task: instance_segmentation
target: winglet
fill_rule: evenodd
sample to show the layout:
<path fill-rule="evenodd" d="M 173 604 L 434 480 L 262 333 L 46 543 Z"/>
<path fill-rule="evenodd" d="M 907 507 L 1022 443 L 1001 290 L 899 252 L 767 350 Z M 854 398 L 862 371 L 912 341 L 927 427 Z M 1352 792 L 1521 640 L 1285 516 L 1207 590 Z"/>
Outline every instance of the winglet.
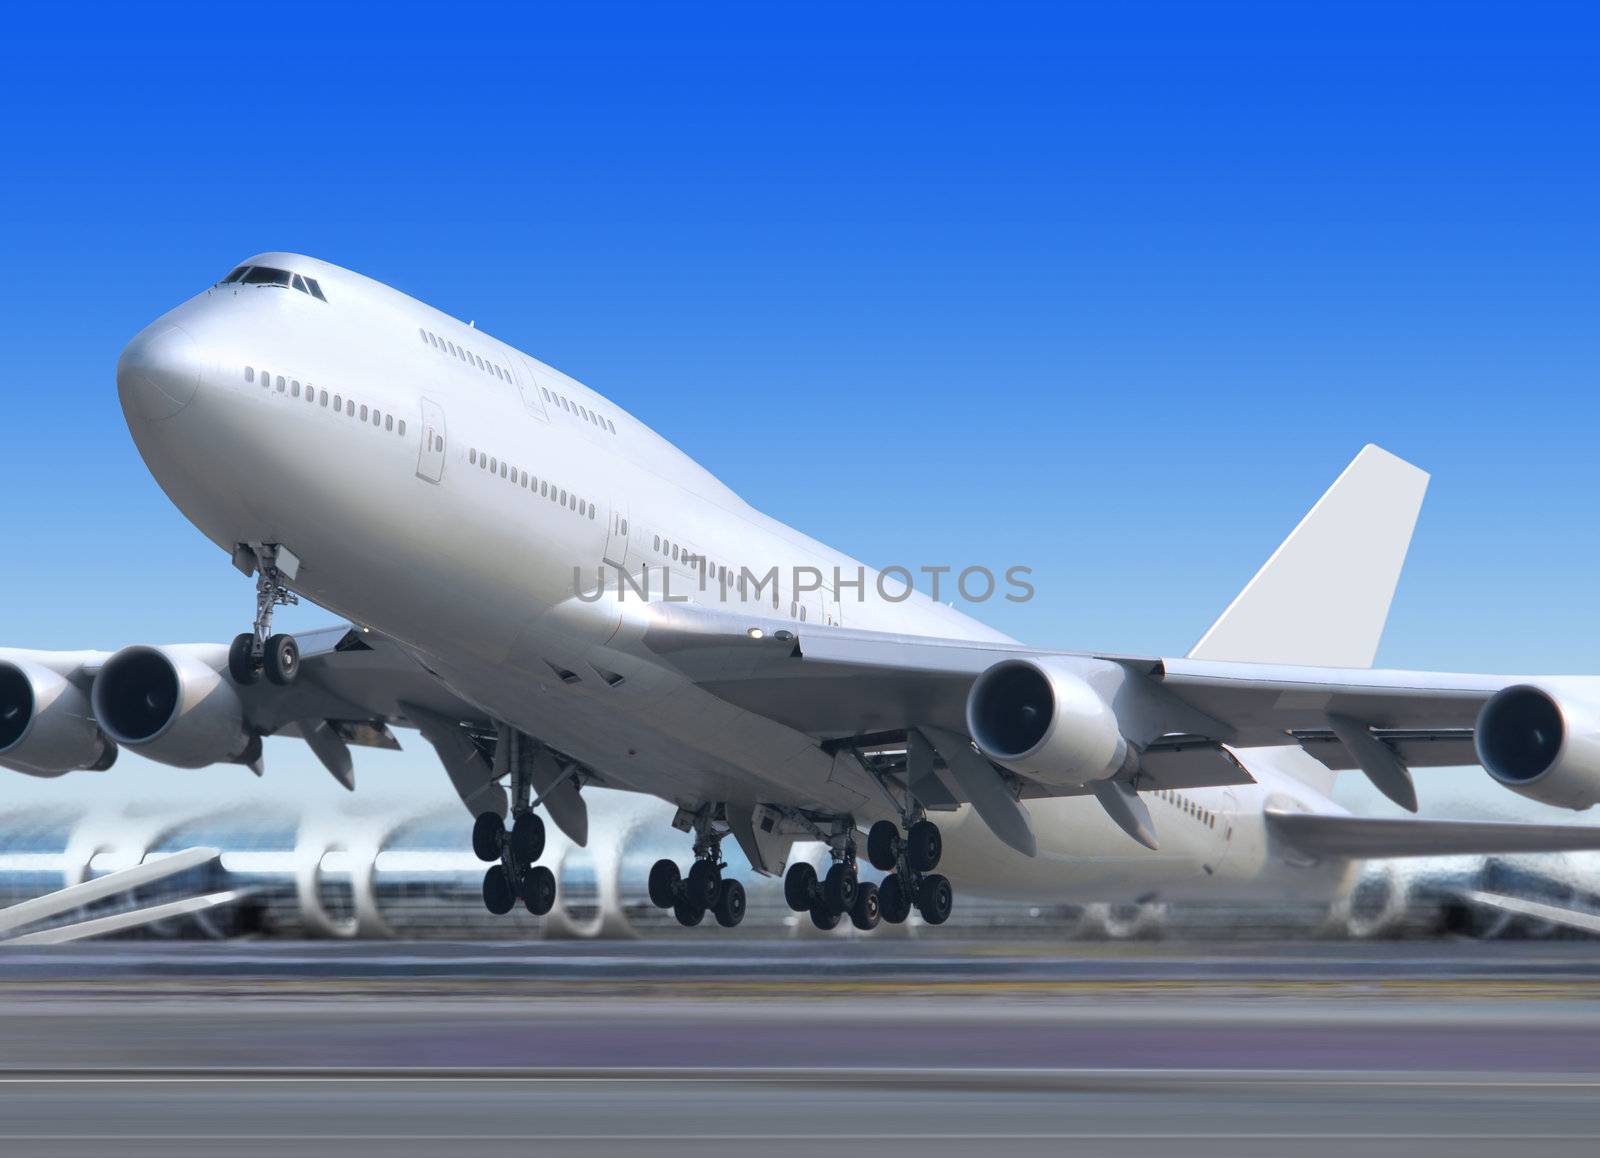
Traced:
<path fill-rule="evenodd" d="M 1189 653 L 1195 659 L 1355 668 L 1372 666 L 1429 479 L 1428 473 L 1376 446 L 1368 445 L 1362 450 Z"/>

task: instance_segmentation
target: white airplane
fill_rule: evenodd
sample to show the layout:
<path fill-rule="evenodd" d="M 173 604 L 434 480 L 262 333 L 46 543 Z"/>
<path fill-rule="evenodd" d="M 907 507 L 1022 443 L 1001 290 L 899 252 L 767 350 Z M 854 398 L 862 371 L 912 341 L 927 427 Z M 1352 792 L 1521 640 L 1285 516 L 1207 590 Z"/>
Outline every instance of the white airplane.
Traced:
<path fill-rule="evenodd" d="M 312 257 L 265 252 L 151 324 L 125 348 L 116 372 L 121 405 L 144 462 L 179 509 L 257 583 L 254 627 L 227 645 L 130 646 L 114 653 L 0 651 L 0 764 L 39 776 L 108 767 L 121 746 L 186 769 L 233 761 L 261 771 L 261 737 L 298 735 L 345 786 L 354 786 L 350 745 L 396 746 L 390 726 L 414 727 L 433 745 L 471 813 L 489 909 L 549 911 L 555 892 L 539 809 L 582 845 L 589 783 L 654 794 L 679 806 L 674 825 L 694 837 L 690 870 L 664 859 L 650 872 L 649 895 L 686 925 L 743 918 L 744 888 L 723 871 L 722 840 L 731 834 L 757 873 L 784 874 L 787 901 L 821 927 L 949 917 L 951 881 L 992 896 L 1056 901 L 1220 895 L 1327 896 L 1367 857 L 1600 848 L 1600 830 L 1574 826 L 1352 817 L 1327 798 L 1335 771 L 1358 767 L 1389 797 L 1415 812 L 1411 766 L 1480 764 L 1511 792 L 1576 810 L 1600 801 L 1597 682 L 1370 670 L 1428 476 L 1376 447 L 1365 448 L 1186 658 L 1054 652 L 1022 644 L 758 512 L 628 412 L 560 372 L 392 288 Z M 293 636 L 272 631 L 273 609 L 303 595 L 356 624 Z M 832 857 L 825 874 L 789 852 L 796 841 L 823 841 Z M 878 887 L 858 878 L 859 853 L 887 874 Z"/>

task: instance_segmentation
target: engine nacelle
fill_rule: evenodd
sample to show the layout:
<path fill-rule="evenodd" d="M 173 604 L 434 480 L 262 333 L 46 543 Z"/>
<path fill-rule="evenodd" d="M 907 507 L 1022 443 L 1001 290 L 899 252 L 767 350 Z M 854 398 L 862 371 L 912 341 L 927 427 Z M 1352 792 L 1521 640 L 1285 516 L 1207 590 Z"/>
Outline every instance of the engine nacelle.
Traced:
<path fill-rule="evenodd" d="M 1528 684 L 1509 686 L 1496 693 L 1481 708 L 1476 722 L 1475 743 L 1478 759 L 1494 780 L 1520 795 L 1555 806 L 1583 811 L 1600 801 L 1600 715 L 1584 701 L 1552 688 Z"/>
<path fill-rule="evenodd" d="M 92 687 L 91 700 L 96 720 L 111 739 L 157 762 L 192 769 L 225 762 L 248 762 L 259 753 L 259 739 L 245 725 L 243 707 L 233 683 L 222 672 L 226 667 L 226 649 L 214 646 L 154 647 L 140 645 L 123 648 L 106 661 Z"/>
<path fill-rule="evenodd" d="M 0 765 L 35 776 L 55 776 L 78 770 L 104 771 L 116 760 L 117 748 L 98 727 L 85 697 L 71 681 L 52 669 L 28 661 L 0 660 Z"/>
<path fill-rule="evenodd" d="M 989 668 L 973 683 L 966 705 L 968 732 L 984 755 L 998 764 L 1045 783 L 1060 786 L 1079 786 L 1114 776 L 1123 769 L 1133 754 L 1110 704 L 1076 671 L 1049 658 L 1005 660 Z"/>

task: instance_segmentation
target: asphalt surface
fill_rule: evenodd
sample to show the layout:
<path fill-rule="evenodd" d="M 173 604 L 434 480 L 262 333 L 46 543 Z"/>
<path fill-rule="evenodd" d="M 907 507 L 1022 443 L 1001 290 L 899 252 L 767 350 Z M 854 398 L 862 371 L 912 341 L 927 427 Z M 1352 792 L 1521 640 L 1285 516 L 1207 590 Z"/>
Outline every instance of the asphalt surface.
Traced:
<path fill-rule="evenodd" d="M 442 1154 L 809 1154 L 840 1144 L 871 1155 L 1018 1154 L 1192 1155 L 1371 1154 L 1596 1154 L 1600 1144 L 1600 947 L 1585 942 L 1255 946 L 1136 945 L 1048 947 L 933 941 L 901 945 L 790 941 L 717 943 L 712 935 L 664 943 L 119 945 L 0 951 L 0 1153 L 11 1154 Z"/>

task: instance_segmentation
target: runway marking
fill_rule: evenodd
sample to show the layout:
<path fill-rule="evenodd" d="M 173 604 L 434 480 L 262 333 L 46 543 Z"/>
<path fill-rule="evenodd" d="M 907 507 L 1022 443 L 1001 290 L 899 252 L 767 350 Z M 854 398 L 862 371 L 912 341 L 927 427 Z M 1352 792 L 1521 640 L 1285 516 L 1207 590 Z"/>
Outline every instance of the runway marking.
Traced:
<path fill-rule="evenodd" d="M 515 1141 L 564 1143 L 663 1142 L 759 1142 L 767 1145 L 782 1143 L 945 1141 L 1144 1141 L 1149 1142 L 1224 1141 L 1300 1142 L 1305 1141 L 1600 1141 L 1598 1133 L 1459 1133 L 1263 1132 L 1182 1132 L 1167 1133 L 1045 1132 L 989 1133 L 792 1133 L 610 1134 L 472 1133 L 434 1134 L 331 1133 L 325 1134 L 259 1134 L 234 1132 L 211 1134 L 9 1134 L 0 1136 L 16 1142 L 179 1142 L 238 1142 L 242 1141 L 301 1142 L 360 1141 L 364 1142 Z"/>
<path fill-rule="evenodd" d="M 622 1071 L 612 1068 L 543 1073 L 497 1071 L 419 1072 L 412 1070 L 367 1070 L 360 1072 L 302 1070 L 184 1073 L 180 1072 L 54 1073 L 0 1076 L 0 1086 L 83 1085 L 422 1084 L 455 1085 L 491 1083 L 628 1085 L 822 1084 L 853 1085 L 867 1081 L 902 1084 L 982 1081 L 987 1086 L 1007 1081 L 1100 1084 L 1113 1082 L 1272 1086 L 1299 1085 L 1348 1088 L 1479 1089 L 1526 1090 L 1600 1088 L 1600 1077 L 1459 1074 L 1347 1076 L 1342 1071 L 1312 1071 L 1103 1068 L 1017 1069 L 961 1068 L 786 1068 L 730 1069 L 673 1067 Z"/>

